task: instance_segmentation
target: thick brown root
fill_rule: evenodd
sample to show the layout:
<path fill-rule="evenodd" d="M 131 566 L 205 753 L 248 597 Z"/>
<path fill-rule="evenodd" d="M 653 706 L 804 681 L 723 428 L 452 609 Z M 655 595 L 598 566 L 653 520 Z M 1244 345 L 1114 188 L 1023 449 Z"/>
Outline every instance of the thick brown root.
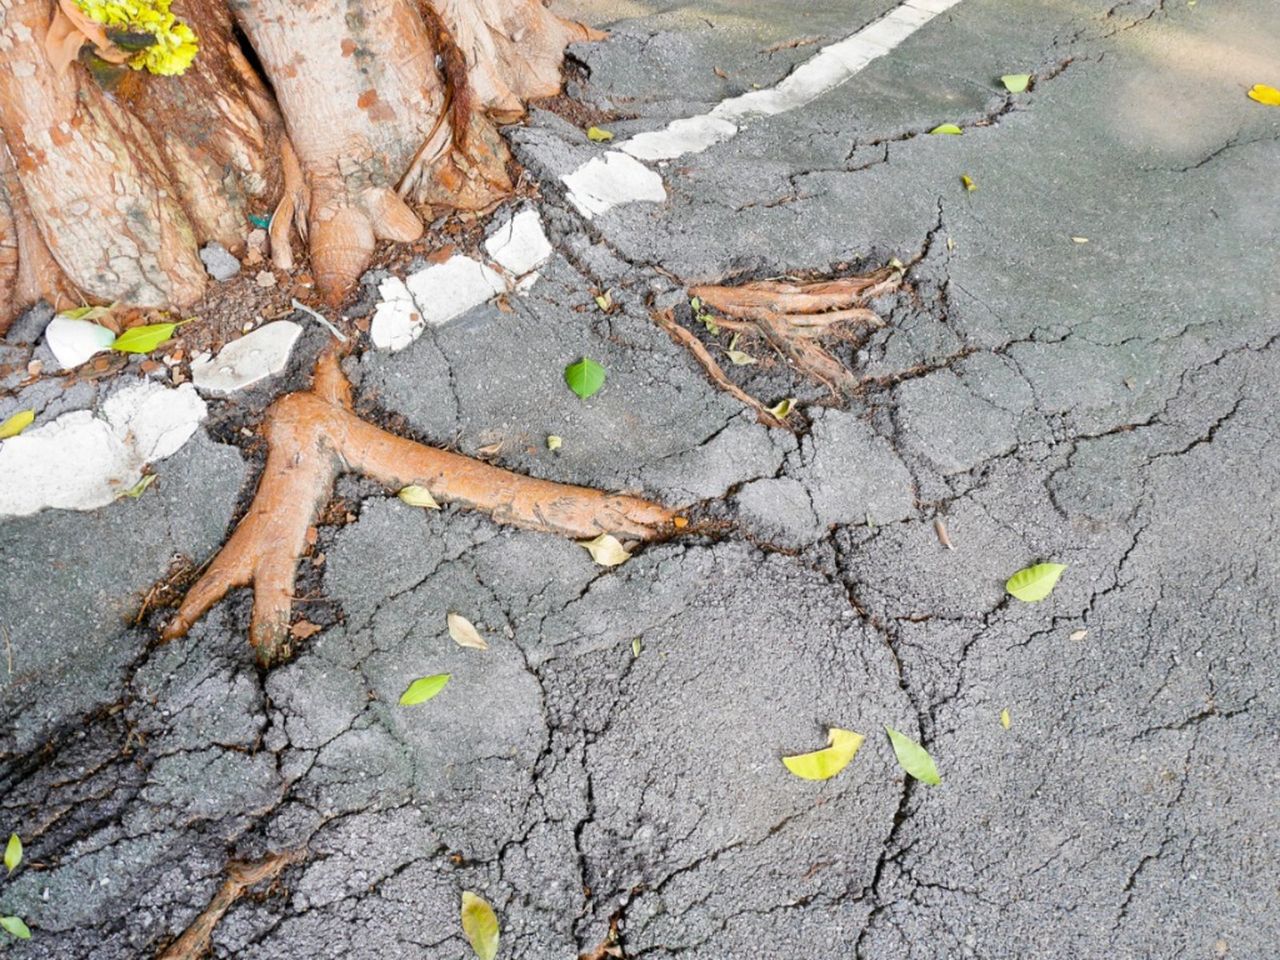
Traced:
<path fill-rule="evenodd" d="M 886 268 L 866 276 L 802 283 L 758 281 L 736 286 L 704 285 L 691 288 L 689 294 L 727 319 L 716 319 L 719 326 L 736 331 L 752 331 L 761 334 L 779 353 L 793 363 L 801 372 L 823 383 L 836 396 L 851 393 L 858 385 L 857 377 L 819 342 L 823 337 L 847 335 L 851 325 L 881 327 L 884 321 L 865 305 L 871 299 L 896 288 L 901 282 L 901 271 Z"/>
<path fill-rule="evenodd" d="M 631 539 L 652 540 L 675 532 L 676 513 L 651 501 L 521 476 L 459 454 L 433 448 L 394 435 L 358 418 L 351 408 L 350 389 L 333 355 L 326 355 L 318 362 L 312 390 L 287 395 L 271 405 L 263 430 L 270 452 L 250 511 L 189 592 L 163 634 L 166 640 L 184 636 L 196 620 L 233 587 L 253 585 L 255 597 L 249 637 L 260 663 L 267 665 L 280 659 L 287 650 L 296 566 L 306 546 L 307 531 L 328 499 L 337 474 L 354 470 L 396 489 L 415 483 L 429 489 L 436 500 L 486 512 L 499 522 L 577 538 L 590 538 L 604 532 Z"/>
<path fill-rule="evenodd" d="M 290 851 L 270 855 L 254 863 L 233 862 L 228 865 L 227 877 L 207 906 L 177 940 L 160 955 L 158 960 L 199 960 L 207 955 L 211 944 L 212 933 L 225 914 L 246 891 L 260 883 L 274 879 L 287 865 L 301 858 L 301 851 Z"/>

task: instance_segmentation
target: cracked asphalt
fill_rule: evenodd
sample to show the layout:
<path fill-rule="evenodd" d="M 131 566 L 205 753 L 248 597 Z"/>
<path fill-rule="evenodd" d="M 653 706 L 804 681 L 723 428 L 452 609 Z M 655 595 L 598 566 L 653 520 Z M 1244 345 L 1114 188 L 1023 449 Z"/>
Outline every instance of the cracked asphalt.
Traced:
<path fill-rule="evenodd" d="M 233 905 L 212 934 L 216 958 L 465 958 L 457 897 L 475 889 L 498 910 L 505 958 L 570 958 L 593 951 L 616 921 L 627 958 L 1271 959 L 1279 942 L 1280 636 L 1280 436 L 1273 398 L 1280 388 L 1280 194 L 1275 184 L 1280 114 L 1244 97 L 1252 83 L 1280 84 L 1280 26 L 1268 1 L 964 0 L 855 77 L 806 107 L 753 123 L 734 139 L 662 167 L 669 202 L 625 205 L 587 222 L 567 203 L 556 179 L 594 152 L 576 127 L 543 110 L 507 136 L 543 189 L 539 207 L 557 252 L 542 281 L 509 312 L 484 305 L 398 353 L 348 361 L 360 409 L 393 418 L 406 434 L 473 453 L 501 442 L 496 462 L 520 472 L 697 505 L 725 523 L 720 534 L 648 547 L 615 571 L 601 571 L 577 545 L 456 510 L 416 511 L 365 480 L 343 478 L 337 491 L 352 522 L 321 527 L 302 612 L 322 628 L 285 667 L 259 673 L 247 647 L 248 595 L 234 594 L 174 645 L 156 644 L 157 610 L 132 623 L 143 595 L 179 561 L 202 563 L 225 538 L 260 464 L 235 427 L 269 397 L 221 401 L 195 441 L 163 463 L 151 492 L 91 513 L 49 512 L 0 524 L 0 623 L 5 631 L 0 826 L 25 840 L 27 863 L 0 886 L 0 912 L 23 915 L 35 934 L 14 956 L 105 960 L 155 956 L 204 910 L 233 862 L 300 850 L 298 861 Z M 876 18 L 890 3 L 573 2 L 565 9 L 614 31 L 610 42 L 573 50 L 584 66 L 571 91 L 629 136 L 780 78 L 807 54 Z M 838 348 L 862 386 L 840 404 L 778 363 L 734 372 L 761 399 L 801 398 L 798 432 L 762 427 L 649 318 L 661 306 L 688 323 L 683 286 L 888 262 L 909 264 L 905 289 L 878 305 L 888 323 Z M 853 764 L 823 785 L 790 778 L 778 757 L 818 746 L 829 724 L 869 735 Z M 926 744 L 943 776 L 935 789 L 904 778 L 881 731 L 886 722 Z M 1070 565 L 1050 600 L 1021 605 L 1002 591 L 1011 572 L 1043 559 Z M 608 367 L 605 389 L 583 404 L 562 387 L 563 365 L 585 353 Z M 409 679 L 450 671 L 446 692 L 414 710 L 395 705 Z M 455 647 L 444 629 L 448 611 L 463 612 L 491 641 L 485 653 Z M 296 383 L 321 339 L 314 334 L 276 391 Z M 1004 94 L 998 76 L 1033 72 L 1029 93 Z M 619 309 L 600 313 L 592 293 L 607 288 Z M 961 137 L 925 134 L 943 121 L 962 125 Z"/>

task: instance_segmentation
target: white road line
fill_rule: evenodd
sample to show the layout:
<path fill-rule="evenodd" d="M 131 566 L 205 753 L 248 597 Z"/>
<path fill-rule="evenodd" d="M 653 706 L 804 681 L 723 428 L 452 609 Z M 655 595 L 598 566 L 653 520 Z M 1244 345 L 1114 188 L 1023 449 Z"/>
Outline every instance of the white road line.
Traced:
<path fill-rule="evenodd" d="M 587 219 L 620 204 L 641 200 L 661 202 L 666 194 L 656 173 L 646 177 L 631 158 L 643 161 L 663 161 L 702 151 L 735 136 L 743 122 L 756 117 L 775 115 L 803 106 L 846 82 L 873 61 L 891 51 L 914 32 L 961 0 L 908 0 L 862 30 L 820 50 L 774 86 L 724 100 L 706 114 L 674 120 L 664 129 L 638 134 L 561 178 L 570 189 L 569 199 Z"/>

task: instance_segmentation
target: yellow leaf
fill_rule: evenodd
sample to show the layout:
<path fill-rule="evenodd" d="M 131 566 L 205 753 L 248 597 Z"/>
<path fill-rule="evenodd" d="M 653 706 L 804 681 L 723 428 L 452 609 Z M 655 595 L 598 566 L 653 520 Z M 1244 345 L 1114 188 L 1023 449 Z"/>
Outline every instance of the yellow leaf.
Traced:
<path fill-rule="evenodd" d="M 426 488 L 418 485 L 410 485 L 401 489 L 396 496 L 405 503 L 412 506 L 440 511 L 441 507 Z"/>
<path fill-rule="evenodd" d="M 593 126 L 586 131 L 587 138 L 594 142 L 607 142 L 614 139 L 614 134 L 608 130 Z"/>
<path fill-rule="evenodd" d="M 970 192 L 975 191 L 977 188 L 976 182 L 966 174 L 961 176 L 962 183 L 966 190 Z"/>
<path fill-rule="evenodd" d="M 785 419 L 793 409 L 794 403 L 794 398 L 786 398 L 767 411 L 779 420 Z"/>
<path fill-rule="evenodd" d="M 1255 84 L 1248 92 L 1248 96 L 1252 99 L 1265 105 L 1276 106 L 1280 106 L 1280 90 L 1270 86 L 1262 84 Z"/>
<path fill-rule="evenodd" d="M 487 643 L 469 620 L 458 614 L 450 612 L 447 616 L 448 631 L 452 639 L 460 646 L 473 649 L 484 650 L 488 649 Z"/>
<path fill-rule="evenodd" d="M 497 955 L 500 934 L 498 920 L 492 907 L 484 900 L 470 891 L 464 891 L 461 900 L 461 923 L 464 934 L 479 960 L 492 960 Z"/>
<path fill-rule="evenodd" d="M 546 445 L 548 450 L 553 451 L 559 450 L 561 447 L 563 442 L 561 437 L 557 435 L 548 435 L 546 439 Z"/>
<path fill-rule="evenodd" d="M 850 763 L 865 739 L 861 734 L 838 728 L 828 728 L 828 747 L 808 753 L 783 757 L 782 761 L 789 771 L 800 778 L 817 781 L 826 780 L 834 776 Z"/>
<path fill-rule="evenodd" d="M 14 414 L 0 424 L 0 440 L 6 439 L 20 435 L 34 420 L 34 410 L 24 410 Z"/>
<path fill-rule="evenodd" d="M 944 123 L 928 131 L 931 134 L 956 135 L 960 135 L 964 132 L 958 125 L 951 123 Z"/>
<path fill-rule="evenodd" d="M 1001 724 L 1005 730 L 1010 729 L 1011 721 L 1010 711 L 1006 708 L 1000 712 L 1000 720 Z"/>
<path fill-rule="evenodd" d="M 610 567 L 619 565 L 632 556 L 616 538 L 609 534 L 605 533 L 591 540 L 576 541 L 589 552 L 596 563 L 602 566 Z"/>

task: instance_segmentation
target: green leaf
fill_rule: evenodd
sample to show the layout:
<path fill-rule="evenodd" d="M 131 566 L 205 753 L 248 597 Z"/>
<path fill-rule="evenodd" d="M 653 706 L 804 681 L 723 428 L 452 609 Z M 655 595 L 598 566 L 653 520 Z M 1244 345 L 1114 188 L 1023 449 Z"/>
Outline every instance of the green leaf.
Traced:
<path fill-rule="evenodd" d="M 614 134 L 608 130 L 594 126 L 591 126 L 586 132 L 588 139 L 594 142 L 607 142 L 614 139 Z"/>
<path fill-rule="evenodd" d="M 1042 563 L 1025 568 L 1014 574 L 1006 583 L 1006 589 L 1009 594 L 1025 602 L 1037 602 L 1046 598 L 1053 590 L 1061 575 L 1067 568 L 1065 564 L 1051 563 Z"/>
<path fill-rule="evenodd" d="M 944 123 L 928 131 L 929 134 L 961 135 L 963 132 L 959 126 L 953 123 Z"/>
<path fill-rule="evenodd" d="M 785 419 L 793 409 L 794 403 L 794 398 L 786 398 L 767 411 L 779 420 Z"/>
<path fill-rule="evenodd" d="M 565 382 L 578 397 L 585 400 L 598 392 L 605 381 L 606 371 L 602 365 L 585 357 L 566 367 L 564 373 Z"/>
<path fill-rule="evenodd" d="M 171 322 L 133 327 L 120 334 L 111 346 L 112 350 L 123 352 L 143 354 L 149 353 L 170 338 L 179 324 Z"/>
<path fill-rule="evenodd" d="M 156 479 L 156 474 L 146 474 L 141 477 L 140 480 L 127 490 L 120 494 L 121 497 L 125 497 L 133 499 L 138 499 L 143 493 Z"/>
<path fill-rule="evenodd" d="M 484 899 L 469 891 L 463 891 L 461 899 L 461 923 L 464 934 L 479 960 L 493 960 L 497 953 L 499 944 L 499 926 L 497 917 L 493 909 Z"/>
<path fill-rule="evenodd" d="M 899 763 L 908 774 L 921 782 L 931 785 L 939 785 L 941 779 L 934 762 L 926 750 L 905 735 L 886 725 L 885 729 L 891 741 Z"/>
<path fill-rule="evenodd" d="M 92 321 L 108 315 L 114 307 L 114 303 L 109 306 L 84 306 L 62 312 L 58 315 L 68 319 Z"/>
<path fill-rule="evenodd" d="M 428 489 L 419 485 L 408 485 L 397 492 L 397 497 L 410 506 L 418 507 L 435 510 L 440 510 L 441 508 Z"/>
<path fill-rule="evenodd" d="M 829 728 L 828 735 L 829 747 L 808 753 L 783 757 L 782 761 L 789 771 L 795 775 L 804 779 L 818 781 L 830 779 L 846 767 L 853 759 L 865 738 L 858 733 L 837 728 Z"/>
<path fill-rule="evenodd" d="M 15 833 L 10 836 L 6 846 L 4 856 L 4 864 L 10 874 L 21 863 L 23 856 L 23 846 L 19 836 Z"/>
<path fill-rule="evenodd" d="M 0 440 L 6 439 L 20 435 L 34 420 L 34 410 L 24 410 L 14 414 L 0 424 Z"/>
<path fill-rule="evenodd" d="M 1007 91 L 1015 94 L 1024 92 L 1028 87 L 1031 78 L 1031 74 L 1013 74 L 1002 76 L 1000 79 Z"/>
<path fill-rule="evenodd" d="M 26 940 L 31 939 L 31 932 L 23 920 L 16 916 L 0 916 L 0 927 L 15 938 Z"/>
<path fill-rule="evenodd" d="M 418 705 L 431 699 L 441 692 L 451 678 L 451 674 L 437 674 L 414 680 L 401 696 L 399 701 L 400 705 L 409 706 Z"/>

